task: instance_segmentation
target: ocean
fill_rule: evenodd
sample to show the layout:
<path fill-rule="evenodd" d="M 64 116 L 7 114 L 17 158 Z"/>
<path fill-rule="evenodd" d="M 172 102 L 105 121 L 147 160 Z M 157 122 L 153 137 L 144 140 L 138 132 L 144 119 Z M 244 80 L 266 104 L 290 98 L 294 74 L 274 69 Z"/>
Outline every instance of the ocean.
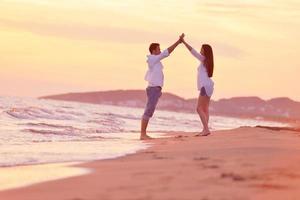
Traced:
<path fill-rule="evenodd" d="M 144 109 L 105 105 L 50 100 L 22 97 L 1 97 L 0 99 L 0 167 L 8 167 L 28 165 L 70 162 L 78 162 L 98 160 L 103 159 L 114 158 L 137 152 L 139 150 L 149 148 L 149 144 L 139 140 L 140 120 Z M 196 113 L 190 113 L 174 112 L 157 110 L 148 127 L 150 134 L 156 137 L 162 137 L 165 132 L 196 132 L 202 129 L 199 117 Z M 211 116 L 210 121 L 210 127 L 214 130 L 218 130 L 233 129 L 242 126 L 254 126 L 258 125 L 271 126 L 288 126 L 286 124 L 253 119 L 242 119 L 229 117 Z"/>

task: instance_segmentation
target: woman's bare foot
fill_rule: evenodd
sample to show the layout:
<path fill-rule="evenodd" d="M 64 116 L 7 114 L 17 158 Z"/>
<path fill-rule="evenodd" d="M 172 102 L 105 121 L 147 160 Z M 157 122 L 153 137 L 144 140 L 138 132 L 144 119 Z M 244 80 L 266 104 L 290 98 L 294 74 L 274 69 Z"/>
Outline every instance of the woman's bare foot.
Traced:
<path fill-rule="evenodd" d="M 194 137 L 198 137 L 202 135 L 203 133 L 203 129 L 202 131 L 198 133 L 195 135 L 194 136 Z"/>
<path fill-rule="evenodd" d="M 140 140 L 146 140 L 155 139 L 147 135 L 141 135 L 140 138 Z"/>

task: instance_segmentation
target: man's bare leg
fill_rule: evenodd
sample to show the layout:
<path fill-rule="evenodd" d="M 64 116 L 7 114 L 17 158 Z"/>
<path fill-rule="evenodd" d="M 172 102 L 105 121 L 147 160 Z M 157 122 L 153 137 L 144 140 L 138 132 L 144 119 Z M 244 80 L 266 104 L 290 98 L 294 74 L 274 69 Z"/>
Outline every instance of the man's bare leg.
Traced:
<path fill-rule="evenodd" d="M 141 131 L 140 140 L 143 140 L 152 139 L 151 137 L 147 135 L 146 131 L 148 124 L 149 120 L 143 119 L 141 121 Z"/>

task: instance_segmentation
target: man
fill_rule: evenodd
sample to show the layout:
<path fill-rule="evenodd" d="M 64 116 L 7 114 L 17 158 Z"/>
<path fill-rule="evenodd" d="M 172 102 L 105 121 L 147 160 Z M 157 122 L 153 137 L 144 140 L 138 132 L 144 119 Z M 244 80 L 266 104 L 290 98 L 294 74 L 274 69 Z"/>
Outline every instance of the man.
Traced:
<path fill-rule="evenodd" d="M 150 53 L 151 54 L 146 57 L 148 57 L 147 61 L 148 65 L 148 70 L 145 77 L 145 80 L 148 81 L 148 86 L 146 90 L 147 96 L 147 102 L 146 106 L 141 122 L 141 132 L 140 139 L 143 140 L 151 139 L 151 137 L 147 135 L 146 131 L 148 124 L 150 118 L 152 117 L 159 99 L 162 94 L 161 90 L 162 90 L 163 85 L 164 81 L 163 66 L 161 62 L 161 60 L 169 56 L 177 46 L 181 43 L 184 36 L 183 33 L 176 42 L 168 48 L 162 52 L 161 53 L 160 46 L 158 43 L 152 43 L 149 48 Z"/>

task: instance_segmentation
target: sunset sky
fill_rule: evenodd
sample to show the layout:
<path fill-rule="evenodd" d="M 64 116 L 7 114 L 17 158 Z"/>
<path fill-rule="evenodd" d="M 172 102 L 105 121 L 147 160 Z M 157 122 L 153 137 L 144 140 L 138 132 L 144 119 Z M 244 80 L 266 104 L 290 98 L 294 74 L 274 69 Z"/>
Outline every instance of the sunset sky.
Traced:
<path fill-rule="evenodd" d="M 147 86 L 143 76 L 147 70 L 146 59 L 150 42 L 159 42 L 162 49 L 166 48 L 177 39 L 183 31 L 186 35 L 186 40 L 199 51 L 202 43 L 209 43 L 213 47 L 215 59 L 215 71 L 214 75 L 215 87 L 214 99 L 225 98 L 235 96 L 258 96 L 265 99 L 285 96 L 300 101 L 300 0 L 230 0 L 226 1 L 208 0 L 110 0 L 0 0 L 0 96 L 6 95 L 15 96 L 29 96 L 34 97 L 51 94 L 122 89 L 143 89 Z M 165 84 L 164 91 L 173 93 L 186 98 L 197 97 L 196 76 L 198 63 L 182 44 L 164 62 Z"/>

